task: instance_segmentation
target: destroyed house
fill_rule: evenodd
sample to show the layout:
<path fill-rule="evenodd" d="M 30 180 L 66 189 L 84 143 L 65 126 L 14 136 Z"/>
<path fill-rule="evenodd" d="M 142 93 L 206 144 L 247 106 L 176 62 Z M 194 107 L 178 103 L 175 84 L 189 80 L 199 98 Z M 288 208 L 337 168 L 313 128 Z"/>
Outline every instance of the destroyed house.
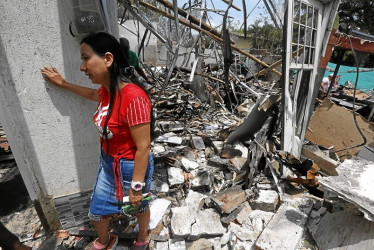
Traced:
<path fill-rule="evenodd" d="M 5 2 L 0 5 L 3 14 L 0 18 L 0 46 L 2 75 L 0 89 L 0 118 L 22 177 L 45 231 L 64 230 L 77 237 L 94 237 L 92 230 L 80 228 L 92 226 L 87 214 L 99 160 L 99 139 L 91 117 L 96 108 L 95 103 L 79 98 L 46 83 L 39 72 L 42 65 L 55 65 L 67 80 L 86 87 L 93 87 L 78 69 L 80 64 L 79 49 L 81 38 L 93 31 L 106 31 L 117 37 L 128 37 L 132 48 L 139 55 L 141 66 L 148 76 L 148 85 L 156 115 L 155 138 L 152 144 L 155 166 L 152 191 L 155 198 L 151 206 L 151 238 L 154 249 L 199 249 L 203 248 L 226 249 L 230 247 L 269 249 L 298 249 L 303 239 L 307 222 L 315 226 L 312 236 L 323 236 L 317 224 L 328 224 L 334 214 L 321 218 L 330 204 L 321 199 L 303 198 L 302 192 L 306 190 L 320 194 L 317 178 L 321 175 L 337 175 L 338 160 L 326 159 L 317 146 L 304 145 L 320 84 L 329 58 L 336 43 L 337 32 L 333 27 L 340 0 L 284 0 L 281 14 L 275 7 L 272 0 L 263 1 L 277 30 L 282 33 L 282 44 L 278 45 L 280 54 L 274 55 L 260 48 L 256 50 L 246 48 L 250 44 L 246 39 L 254 34 L 239 35 L 241 41 L 236 43 L 224 25 L 218 29 L 210 26 L 205 14 L 211 11 L 202 0 L 193 8 L 181 8 L 176 1 L 158 0 L 152 5 L 150 1 L 92 1 L 88 3 L 68 0 L 44 3 L 34 0 L 27 4 Z M 117 222 L 122 220 L 127 229 L 114 231 L 124 240 L 135 236 L 135 220 L 119 217 Z M 365 211 L 369 219 L 372 211 L 366 207 L 370 200 L 353 198 L 348 194 L 346 199 Z M 334 180 L 326 179 L 320 182 L 332 192 L 345 192 L 344 187 L 333 185 Z M 65 238 L 58 241 L 62 244 L 75 245 L 74 240 Z M 226 7 L 246 12 L 226 0 Z M 350 162 L 343 166 L 343 173 L 349 173 Z M 227 9 L 221 12 L 224 23 L 227 18 Z M 369 173 L 370 162 L 364 162 L 365 170 Z M 152 21 L 146 13 L 158 14 Z M 357 224 L 362 223 L 359 219 L 347 216 Z M 297 198 L 289 200 L 290 189 Z M 360 41 L 354 41 L 359 51 Z M 288 230 L 280 230 L 279 225 L 283 225 Z M 344 40 L 340 46 L 348 48 Z M 324 238 L 319 244 L 327 244 Z M 293 186 L 289 182 L 301 184 Z"/>

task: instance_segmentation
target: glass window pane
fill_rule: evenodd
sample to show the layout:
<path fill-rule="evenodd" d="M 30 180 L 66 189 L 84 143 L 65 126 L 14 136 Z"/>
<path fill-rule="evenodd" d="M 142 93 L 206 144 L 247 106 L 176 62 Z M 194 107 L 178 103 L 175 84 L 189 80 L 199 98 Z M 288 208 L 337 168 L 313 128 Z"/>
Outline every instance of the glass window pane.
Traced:
<path fill-rule="evenodd" d="M 296 50 L 297 52 L 298 46 L 296 45 L 292 45 L 292 49 L 291 58 L 290 59 L 291 63 L 296 63 L 296 61 L 298 57 L 296 54 L 295 52 L 295 55 L 294 57 L 292 57 L 292 53 L 293 55 Z"/>
<path fill-rule="evenodd" d="M 305 3 L 301 3 L 301 11 L 300 16 L 301 14 L 301 19 L 300 23 L 304 24 L 305 25 L 306 25 L 307 13 L 307 5 Z"/>
<path fill-rule="evenodd" d="M 298 23 L 295 23 L 294 21 L 293 26 L 293 35 L 292 42 L 297 44 L 299 41 L 298 42 L 299 36 L 299 27 Z"/>
<path fill-rule="evenodd" d="M 315 48 L 311 48 L 310 57 L 310 64 L 314 64 L 314 58 Z"/>
<path fill-rule="evenodd" d="M 313 28 L 317 28 L 318 13 L 318 9 L 314 9 L 314 17 L 313 24 Z"/>
<path fill-rule="evenodd" d="M 304 120 L 304 115 L 306 111 L 306 105 L 308 97 L 310 80 L 311 75 L 311 71 L 307 71 L 305 69 L 302 73 L 301 81 L 299 82 L 300 86 L 297 99 L 296 122 L 297 120 L 296 129 L 296 136 L 300 136 L 302 131 Z"/>
<path fill-rule="evenodd" d="M 315 47 L 316 43 L 316 39 L 317 31 L 315 30 L 313 30 L 312 33 L 311 46 L 314 47 Z"/>
<path fill-rule="evenodd" d="M 304 44 L 305 38 L 305 26 L 300 26 L 300 35 L 299 44 Z"/>
<path fill-rule="evenodd" d="M 307 27 L 306 30 L 306 37 L 305 35 L 306 39 L 305 37 L 306 41 L 306 45 L 311 46 L 312 42 L 311 39 L 312 41 L 312 32 L 313 32 L 311 28 Z"/>
<path fill-rule="evenodd" d="M 312 27 L 313 15 L 313 8 L 312 6 L 308 6 L 308 14 L 307 25 L 308 27 Z"/>
<path fill-rule="evenodd" d="M 310 47 L 305 47 L 304 52 L 305 50 L 304 56 L 304 60 L 303 60 L 305 64 L 309 64 L 310 49 Z"/>
<path fill-rule="evenodd" d="M 294 6 L 293 17 L 293 21 L 294 21 L 298 22 L 299 20 L 300 8 L 299 10 L 300 6 L 300 2 L 298 1 L 294 1 Z"/>
<path fill-rule="evenodd" d="M 290 70 L 289 77 L 289 91 L 291 98 L 292 102 L 293 102 L 295 94 L 296 88 L 296 83 L 298 76 L 297 78 L 299 71 L 300 70 Z"/>

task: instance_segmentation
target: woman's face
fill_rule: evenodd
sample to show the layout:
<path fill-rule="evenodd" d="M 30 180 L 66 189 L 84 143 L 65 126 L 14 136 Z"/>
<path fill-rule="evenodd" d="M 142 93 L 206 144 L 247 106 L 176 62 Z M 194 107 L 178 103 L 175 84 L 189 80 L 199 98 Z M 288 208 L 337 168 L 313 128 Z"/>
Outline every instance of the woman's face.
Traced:
<path fill-rule="evenodd" d="M 80 70 L 84 72 L 92 82 L 94 84 L 99 84 L 104 86 L 109 87 L 110 76 L 109 71 L 109 67 L 111 66 L 111 62 L 108 62 L 107 56 L 102 57 L 97 55 L 88 44 L 83 43 L 80 48 L 81 58 L 82 62 L 80 66 Z"/>

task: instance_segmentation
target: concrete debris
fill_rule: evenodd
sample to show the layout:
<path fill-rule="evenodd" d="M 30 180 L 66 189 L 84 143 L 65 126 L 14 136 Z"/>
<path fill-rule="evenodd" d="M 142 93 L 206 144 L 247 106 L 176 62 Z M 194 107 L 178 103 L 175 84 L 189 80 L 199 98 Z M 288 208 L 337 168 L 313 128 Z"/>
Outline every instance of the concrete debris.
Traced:
<path fill-rule="evenodd" d="M 302 238 L 303 233 L 305 229 L 305 225 L 307 221 L 313 206 L 313 201 L 310 199 L 295 199 L 288 202 L 283 203 L 279 208 L 267 226 L 263 231 L 256 243 L 256 247 L 260 249 L 296 249 L 299 243 Z"/>
<path fill-rule="evenodd" d="M 183 238 L 193 240 L 195 240 L 201 237 L 210 237 L 221 236 L 225 233 L 225 229 L 220 222 L 218 213 L 213 209 L 197 210 L 186 206 L 184 207 L 180 207 L 172 208 L 171 225 L 171 229 L 172 235 L 176 238 Z"/>
<path fill-rule="evenodd" d="M 279 197 L 278 192 L 277 192 L 273 190 L 260 190 L 258 198 L 253 200 L 251 207 L 254 209 L 259 209 L 264 211 L 268 211 L 272 212 L 275 211 L 278 205 L 279 201 Z"/>
<path fill-rule="evenodd" d="M 183 170 L 179 168 L 173 167 L 169 167 L 167 171 L 168 171 L 168 175 L 169 179 L 168 179 L 170 187 L 178 184 L 183 184 L 185 180 L 184 179 Z"/>
<path fill-rule="evenodd" d="M 190 239 L 195 240 L 201 237 L 210 237 L 222 236 L 226 231 L 226 230 L 222 225 L 220 221 L 220 215 L 213 209 L 204 209 L 206 210 L 201 210 L 197 211 L 195 219 L 196 221 L 197 222 L 192 225 L 191 234 L 189 238 Z"/>
<path fill-rule="evenodd" d="M 320 217 L 315 223 L 316 228 L 312 233 L 314 240 L 320 249 L 373 249 L 374 245 L 374 240 L 373 236 L 374 232 L 374 223 L 354 214 L 349 211 L 337 211 L 333 213 L 328 212 L 323 216 Z M 330 233 L 335 232 L 337 233 Z"/>
<path fill-rule="evenodd" d="M 199 167 L 199 164 L 196 162 L 190 160 L 184 157 L 182 157 L 181 162 L 183 166 L 186 171 L 190 171 L 195 169 Z"/>
<path fill-rule="evenodd" d="M 187 238 L 190 236 L 191 232 L 191 225 L 196 222 L 196 219 L 195 219 L 197 211 L 196 209 L 191 209 L 190 207 L 184 206 L 186 207 L 178 207 L 172 208 L 171 213 L 172 215 L 170 225 L 172 226 L 170 227 L 172 235 L 177 238 Z"/>
<path fill-rule="evenodd" d="M 170 238 L 169 243 L 168 249 L 179 250 L 185 250 L 186 248 L 186 244 L 185 240 L 175 239 L 171 239 Z"/>
<path fill-rule="evenodd" d="M 194 190 L 189 190 L 188 194 L 185 200 L 187 206 L 198 209 L 198 210 L 202 208 L 205 202 L 205 195 L 198 192 L 192 191 Z"/>
<path fill-rule="evenodd" d="M 242 203 L 246 201 L 247 199 L 246 193 L 242 189 L 235 187 L 233 188 L 229 188 L 224 191 L 223 191 L 212 196 L 211 198 L 214 203 L 219 211 L 222 213 L 230 213 L 234 210 Z"/>
<path fill-rule="evenodd" d="M 358 158 L 347 159 L 337 168 L 338 176 L 323 177 L 319 178 L 319 182 L 322 186 L 331 191 L 343 199 L 346 200 L 355 205 L 364 213 L 366 218 L 374 222 L 374 208 L 373 204 L 374 198 L 374 163 L 370 161 L 356 157 Z"/>

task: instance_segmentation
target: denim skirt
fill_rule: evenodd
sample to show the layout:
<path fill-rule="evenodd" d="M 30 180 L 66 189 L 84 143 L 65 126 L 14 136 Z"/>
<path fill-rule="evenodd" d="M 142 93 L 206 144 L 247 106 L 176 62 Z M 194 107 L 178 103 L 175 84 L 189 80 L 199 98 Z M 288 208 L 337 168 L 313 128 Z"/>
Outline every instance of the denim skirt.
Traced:
<path fill-rule="evenodd" d="M 97 174 L 96 180 L 91 198 L 89 212 L 89 216 L 92 220 L 97 221 L 101 219 L 101 216 L 106 216 L 120 214 L 122 209 L 123 204 L 122 200 L 117 200 L 116 195 L 115 182 L 113 170 L 113 166 L 114 158 L 102 152 L 100 158 L 100 165 Z M 131 187 L 134 165 L 134 160 L 122 159 L 119 160 L 123 192 L 124 196 L 128 196 Z M 148 193 L 150 190 L 153 172 L 154 170 L 154 162 L 151 154 L 149 154 L 149 158 L 148 165 L 144 180 L 145 184 L 142 190 L 142 193 Z M 144 210 L 149 206 L 148 202 L 143 201 L 140 210 Z"/>

